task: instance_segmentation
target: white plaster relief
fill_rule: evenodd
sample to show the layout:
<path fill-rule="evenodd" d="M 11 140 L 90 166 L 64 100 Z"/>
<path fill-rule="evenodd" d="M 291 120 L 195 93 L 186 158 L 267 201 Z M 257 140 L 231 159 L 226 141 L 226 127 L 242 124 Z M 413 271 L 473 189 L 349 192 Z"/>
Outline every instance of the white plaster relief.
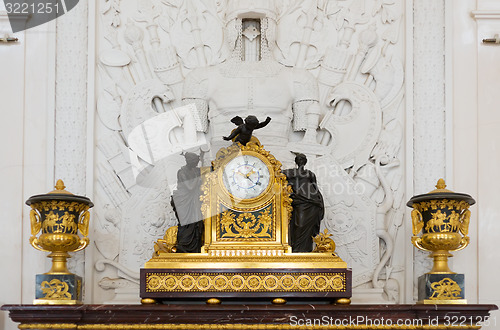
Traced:
<path fill-rule="evenodd" d="M 414 161 L 414 194 L 428 193 L 434 186 L 439 178 L 445 178 L 446 162 L 446 132 L 445 111 L 446 107 L 445 96 L 445 39 L 445 0 L 439 1 L 426 0 L 413 2 L 414 21 L 414 39 L 413 43 L 414 51 L 414 92 L 413 99 L 414 109 L 413 113 L 414 143 L 413 157 Z M 414 289 L 416 286 L 418 277 L 429 270 L 428 254 L 414 249 Z"/>
<path fill-rule="evenodd" d="M 164 230 L 175 223 L 169 202 L 176 171 L 183 163 L 178 154 L 167 157 L 162 166 L 156 159 L 141 154 L 139 148 L 130 144 L 130 133 L 149 120 L 169 116 L 177 120 L 169 130 L 168 141 L 175 141 L 180 150 L 203 144 L 205 161 L 210 161 L 219 147 L 227 145 L 220 137 L 229 133 L 229 119 L 235 115 L 255 114 L 262 120 L 270 114 L 272 123 L 257 134 L 262 143 L 288 167 L 293 166 L 293 152 L 307 152 L 312 168 L 320 172 L 322 159 L 332 159 L 327 164 L 338 164 L 323 180 L 323 193 L 328 203 L 324 225 L 333 232 L 341 255 L 354 268 L 354 284 L 382 302 L 398 302 L 404 256 L 397 253 L 397 234 L 403 220 L 403 192 L 401 154 L 403 111 L 403 42 L 399 34 L 402 18 L 401 4 L 388 1 L 373 2 L 364 0 L 287 2 L 253 1 L 254 8 L 264 19 L 241 20 L 249 10 L 244 1 L 215 2 L 206 1 L 199 7 L 192 1 L 155 1 L 123 2 L 110 0 L 103 3 L 97 46 L 99 57 L 97 89 L 97 110 L 98 114 L 95 186 L 97 227 L 95 239 L 99 254 L 96 258 L 96 295 L 117 301 L 124 297 L 120 292 L 126 286 L 133 289 L 136 284 L 138 268 L 151 256 L 153 241 L 161 237 Z M 324 184 L 329 178 L 343 186 L 356 186 L 354 193 L 338 192 Z M 141 183 L 134 179 L 134 170 L 138 167 L 152 170 Z M 173 112 L 184 103 L 195 103 L 196 111 Z M 101 292 L 114 290 L 116 296 Z"/>
<path fill-rule="evenodd" d="M 445 29 L 445 1 L 414 1 L 414 108 L 414 114 L 413 118 L 414 124 L 414 190 L 415 194 L 425 193 L 432 190 L 438 179 L 445 175 L 445 143 L 446 139 L 445 124 Z"/>
<path fill-rule="evenodd" d="M 86 183 L 87 99 L 87 44 L 88 4 L 86 0 L 82 0 L 71 11 L 57 19 L 56 32 L 57 53 L 56 62 L 56 78 L 55 145 L 55 160 L 54 177 L 64 181 L 68 191 L 78 195 L 86 195 Z M 70 270 L 84 277 L 84 251 L 74 254 L 68 261 Z"/>

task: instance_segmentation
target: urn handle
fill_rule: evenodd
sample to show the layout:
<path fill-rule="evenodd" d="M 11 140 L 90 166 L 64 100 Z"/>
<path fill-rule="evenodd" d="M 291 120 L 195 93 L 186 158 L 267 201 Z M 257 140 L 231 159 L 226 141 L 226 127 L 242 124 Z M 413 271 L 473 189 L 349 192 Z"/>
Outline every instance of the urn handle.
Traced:
<path fill-rule="evenodd" d="M 414 236 L 415 236 L 423 229 L 424 225 L 423 219 L 422 215 L 419 210 L 415 209 L 413 209 L 411 213 L 412 223 L 412 231 Z"/>
<path fill-rule="evenodd" d="M 51 252 L 44 249 L 44 248 L 39 245 L 38 239 L 37 237 L 33 235 L 29 240 L 30 244 L 36 249 L 40 251 L 49 252 Z"/>
<path fill-rule="evenodd" d="M 77 252 L 86 248 L 88 245 L 90 241 L 89 240 L 87 237 L 83 237 L 85 238 L 80 239 L 80 245 L 74 250 L 70 252 Z"/>
<path fill-rule="evenodd" d="M 80 216 L 78 223 L 78 228 L 84 237 L 88 236 L 88 230 L 89 224 L 90 214 L 88 210 L 85 210 Z"/>
<path fill-rule="evenodd" d="M 462 236 L 467 236 L 468 234 L 469 225 L 470 221 L 471 213 L 468 209 L 462 214 L 460 224 L 460 232 L 464 235 Z"/>
<path fill-rule="evenodd" d="M 42 223 L 41 224 L 40 216 L 33 206 L 30 212 L 30 214 L 31 232 L 32 236 L 34 236 L 38 234 L 40 232 Z"/>
<path fill-rule="evenodd" d="M 417 236 L 413 236 L 411 239 L 413 245 L 419 249 L 423 251 L 432 252 L 434 251 L 425 248 L 421 245 L 422 241 L 422 238 Z"/>
<path fill-rule="evenodd" d="M 460 241 L 460 246 L 456 249 L 452 251 L 459 251 L 463 249 L 468 246 L 470 241 L 470 237 L 468 236 L 463 236 Z"/>

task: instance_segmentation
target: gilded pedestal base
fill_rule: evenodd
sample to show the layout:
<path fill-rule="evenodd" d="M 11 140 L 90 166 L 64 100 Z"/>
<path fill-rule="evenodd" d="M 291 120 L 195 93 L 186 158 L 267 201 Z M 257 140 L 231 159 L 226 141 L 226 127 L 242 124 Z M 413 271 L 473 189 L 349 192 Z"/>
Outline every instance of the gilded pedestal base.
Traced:
<path fill-rule="evenodd" d="M 141 299 L 149 298 L 161 301 L 184 299 L 240 299 L 267 298 L 278 303 L 283 303 L 291 299 L 302 299 L 336 301 L 343 297 L 347 302 L 351 296 L 351 272 L 343 261 L 331 253 L 287 253 L 283 255 L 260 257 L 255 256 L 233 257 L 226 256 L 222 258 L 201 253 L 195 254 L 174 253 L 162 255 L 162 258 L 152 258 L 141 271 Z"/>
<path fill-rule="evenodd" d="M 448 274 L 434 274 L 428 273 L 419 277 L 418 284 L 418 304 L 466 304 L 467 302 L 465 298 L 464 274 L 456 274 L 452 273 Z"/>
<path fill-rule="evenodd" d="M 72 274 L 38 274 L 36 277 L 36 288 L 34 304 L 37 305 L 69 305 L 82 304 L 82 277 Z"/>

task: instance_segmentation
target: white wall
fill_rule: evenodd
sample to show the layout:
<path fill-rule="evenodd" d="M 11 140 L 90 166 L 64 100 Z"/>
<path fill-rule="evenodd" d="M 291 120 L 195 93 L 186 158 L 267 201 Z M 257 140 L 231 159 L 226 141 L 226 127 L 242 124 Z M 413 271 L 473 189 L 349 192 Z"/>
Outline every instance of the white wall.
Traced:
<path fill-rule="evenodd" d="M 498 105 L 500 86 L 500 46 L 492 44 L 483 44 L 481 39 L 492 38 L 496 34 L 500 34 L 500 3 L 488 1 L 479 2 L 478 11 L 474 13 L 477 24 L 477 95 L 478 99 L 477 114 L 477 169 L 478 213 L 478 253 L 477 257 L 478 273 L 478 295 L 480 303 L 494 303 L 500 306 L 500 286 L 496 285 L 497 281 L 500 262 L 497 234 L 500 229 L 500 225 L 498 221 L 500 214 L 500 207 L 498 200 L 500 193 L 500 174 L 498 170 L 498 164 L 500 164 L 500 113 Z M 497 329 L 500 329 L 500 314 L 496 312 L 497 322 Z"/>
<path fill-rule="evenodd" d="M 496 1 L 453 1 L 453 85 L 453 102 L 454 186 L 451 188 L 458 192 L 467 192 L 476 199 L 477 204 L 472 208 L 473 212 L 470 229 L 471 245 L 464 250 L 456 253 L 453 270 L 466 274 L 466 295 L 469 303 L 492 304 L 500 305 L 500 288 L 497 281 L 500 259 L 498 252 L 498 238 L 500 207 L 498 200 L 500 193 L 498 164 L 500 164 L 500 112 L 498 108 L 500 85 L 500 45 L 482 44 L 482 39 L 491 38 L 500 33 L 500 3 Z M 500 329 L 500 314 L 494 311 L 492 318 L 492 325 L 487 329 Z"/>
<path fill-rule="evenodd" d="M 49 24 L 24 32 L 17 33 L 18 43 L 0 45 L 0 91 L 2 120 L 0 124 L 0 138 L 3 154 L 0 158 L 0 179 L 3 187 L 0 191 L 0 207 L 2 211 L 2 229 L 0 233 L 0 259 L 2 263 L 0 275 L 0 304 L 31 304 L 34 297 L 35 274 L 46 271 L 46 261 L 39 252 L 29 246 L 29 208 L 24 205 L 25 200 L 35 194 L 49 191 L 52 186 L 53 159 L 51 143 L 48 139 L 54 123 L 50 116 L 54 98 L 53 58 L 54 32 L 53 24 Z M 8 330 L 17 328 L 8 318 L 8 314 L 3 311 L 0 315 L 0 328 Z M 0 12 L 0 32 L 2 36 L 11 31 L 5 15 Z"/>

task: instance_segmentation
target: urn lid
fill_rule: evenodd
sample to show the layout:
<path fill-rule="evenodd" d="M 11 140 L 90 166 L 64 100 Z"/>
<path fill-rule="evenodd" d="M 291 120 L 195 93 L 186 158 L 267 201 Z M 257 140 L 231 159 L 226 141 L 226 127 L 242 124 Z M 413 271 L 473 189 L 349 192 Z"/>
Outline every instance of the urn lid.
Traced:
<path fill-rule="evenodd" d="M 94 206 L 91 200 L 87 197 L 83 196 L 75 195 L 65 189 L 66 187 L 61 179 L 59 179 L 54 187 L 56 189 L 45 194 L 35 195 L 30 197 L 26 202 L 27 206 L 40 201 L 49 201 L 53 200 L 60 201 L 77 202 L 87 204 L 90 208 Z"/>
<path fill-rule="evenodd" d="M 457 200 L 461 200 L 465 201 L 470 205 L 474 205 L 476 202 L 470 195 L 462 193 L 456 193 L 450 190 L 446 189 L 446 185 L 444 179 L 440 178 L 435 187 L 437 188 L 425 194 L 415 195 L 408 201 L 407 206 L 412 207 L 414 203 L 418 203 L 424 201 L 444 199 Z"/>

